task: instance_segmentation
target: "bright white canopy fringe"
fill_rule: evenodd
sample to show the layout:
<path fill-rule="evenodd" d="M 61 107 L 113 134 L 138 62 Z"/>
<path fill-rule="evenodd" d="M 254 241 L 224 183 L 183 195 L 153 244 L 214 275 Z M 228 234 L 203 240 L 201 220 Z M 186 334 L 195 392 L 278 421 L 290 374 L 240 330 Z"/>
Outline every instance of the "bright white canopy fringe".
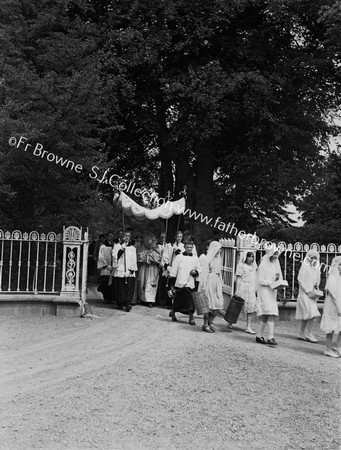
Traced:
<path fill-rule="evenodd" d="M 133 216 L 138 219 L 143 220 L 146 218 L 150 220 L 155 220 L 159 218 L 164 219 L 168 219 L 173 216 L 173 214 L 179 215 L 185 213 L 185 199 L 183 198 L 173 202 L 168 201 L 168 202 L 154 209 L 149 209 L 145 207 L 141 206 L 133 200 L 126 194 L 122 190 L 119 194 L 115 194 L 114 198 L 114 202 L 117 202 L 118 206 L 123 209 L 125 213 L 129 216 Z"/>

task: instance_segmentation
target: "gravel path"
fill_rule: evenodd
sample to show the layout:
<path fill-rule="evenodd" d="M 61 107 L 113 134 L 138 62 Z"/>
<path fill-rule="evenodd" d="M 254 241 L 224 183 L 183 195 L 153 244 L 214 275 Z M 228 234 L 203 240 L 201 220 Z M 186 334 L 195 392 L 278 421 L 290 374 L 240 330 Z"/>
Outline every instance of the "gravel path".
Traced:
<path fill-rule="evenodd" d="M 232 332 L 227 332 L 226 321 L 218 317 L 215 335 L 201 332 L 202 319 L 198 318 L 196 327 L 188 326 L 186 316 L 179 315 L 179 323 L 172 323 L 165 309 L 136 306 L 128 313 L 110 309 L 100 303 L 91 308 L 101 319 L 17 316 L 0 317 L 1 391 L 0 397 L 1 409 L 0 448 L 8 450 L 31 449 L 63 450 L 68 449 L 190 449 L 246 449 L 340 449 L 340 360 L 323 356 L 324 338 L 316 323 L 315 330 L 321 341 L 315 345 L 296 340 L 296 323 L 280 322 L 276 324 L 276 337 L 280 345 L 276 348 L 255 344 L 254 337 L 242 332 L 243 322 Z"/>

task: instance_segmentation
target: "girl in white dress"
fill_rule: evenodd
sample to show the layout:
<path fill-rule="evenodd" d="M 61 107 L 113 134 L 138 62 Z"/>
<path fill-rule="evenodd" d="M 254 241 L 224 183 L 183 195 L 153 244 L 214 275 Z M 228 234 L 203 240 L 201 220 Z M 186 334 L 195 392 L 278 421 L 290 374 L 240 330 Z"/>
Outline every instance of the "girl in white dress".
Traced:
<path fill-rule="evenodd" d="M 322 317 L 320 326 L 322 331 L 326 333 L 326 348 L 323 354 L 330 357 L 341 357 L 341 256 L 333 258 L 326 285 L 326 295 Z M 336 347 L 332 348 L 333 334 L 337 335 Z"/>
<path fill-rule="evenodd" d="M 220 252 L 221 248 L 221 244 L 217 241 L 212 241 L 209 246 L 205 259 L 202 259 L 203 263 L 202 271 L 201 271 L 199 279 L 199 286 L 198 291 L 204 290 L 208 298 L 210 311 L 209 313 L 204 314 L 204 320 L 203 331 L 211 333 L 216 331 L 215 330 L 213 323 L 216 316 L 223 307 L 222 281 L 221 272 L 221 268 L 222 264 Z"/>
<path fill-rule="evenodd" d="M 299 290 L 297 301 L 296 313 L 295 318 L 301 321 L 300 329 L 298 339 L 315 343 L 319 341 L 316 338 L 312 333 L 312 329 L 314 318 L 320 316 L 316 301 L 312 296 L 314 289 L 318 289 L 320 282 L 320 274 L 319 253 L 315 250 L 309 250 L 306 255 L 302 263 L 298 274 Z"/>
<path fill-rule="evenodd" d="M 277 342 L 274 338 L 274 325 L 275 317 L 278 316 L 277 294 L 277 290 L 271 288 L 271 284 L 276 281 L 283 279 L 281 268 L 278 259 L 278 251 L 276 251 L 273 245 L 265 251 L 267 252 L 262 259 L 258 269 L 258 279 L 257 302 L 257 314 L 260 318 L 260 323 L 256 338 L 256 342 L 276 346 Z M 268 338 L 266 341 L 263 336 L 266 325 L 268 325 Z"/>
<path fill-rule="evenodd" d="M 253 314 L 257 311 L 256 302 L 256 272 L 257 268 L 255 260 L 255 255 L 253 251 L 244 251 L 241 255 L 240 261 L 236 270 L 236 288 L 235 295 L 244 299 L 243 309 L 247 316 L 247 323 L 245 332 L 251 334 L 255 334 L 251 327 Z"/>

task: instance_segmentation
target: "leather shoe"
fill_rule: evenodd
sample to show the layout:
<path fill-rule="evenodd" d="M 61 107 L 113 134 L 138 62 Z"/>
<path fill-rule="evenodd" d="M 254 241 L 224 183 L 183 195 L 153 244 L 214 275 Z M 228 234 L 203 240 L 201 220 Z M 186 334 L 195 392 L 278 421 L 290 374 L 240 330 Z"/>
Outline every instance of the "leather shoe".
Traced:
<path fill-rule="evenodd" d="M 339 357 L 338 353 L 334 352 L 336 351 L 330 350 L 326 350 L 325 352 L 324 350 L 324 355 L 327 356 L 335 358 L 338 358 Z"/>
<path fill-rule="evenodd" d="M 172 311 L 169 312 L 169 318 L 170 316 L 173 322 L 177 322 L 177 319 L 174 312 Z"/>

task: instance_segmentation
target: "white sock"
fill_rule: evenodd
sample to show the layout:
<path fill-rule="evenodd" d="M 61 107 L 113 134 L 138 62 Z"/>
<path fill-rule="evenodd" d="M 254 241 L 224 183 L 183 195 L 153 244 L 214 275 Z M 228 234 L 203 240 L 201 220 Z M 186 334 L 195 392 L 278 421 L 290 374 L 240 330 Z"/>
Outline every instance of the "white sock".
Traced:
<path fill-rule="evenodd" d="M 257 337 L 263 337 L 264 331 L 265 330 L 266 322 L 261 321 L 260 324 L 258 332 Z"/>
<path fill-rule="evenodd" d="M 267 338 L 271 339 L 274 338 L 274 321 L 268 321 L 269 337 Z"/>

